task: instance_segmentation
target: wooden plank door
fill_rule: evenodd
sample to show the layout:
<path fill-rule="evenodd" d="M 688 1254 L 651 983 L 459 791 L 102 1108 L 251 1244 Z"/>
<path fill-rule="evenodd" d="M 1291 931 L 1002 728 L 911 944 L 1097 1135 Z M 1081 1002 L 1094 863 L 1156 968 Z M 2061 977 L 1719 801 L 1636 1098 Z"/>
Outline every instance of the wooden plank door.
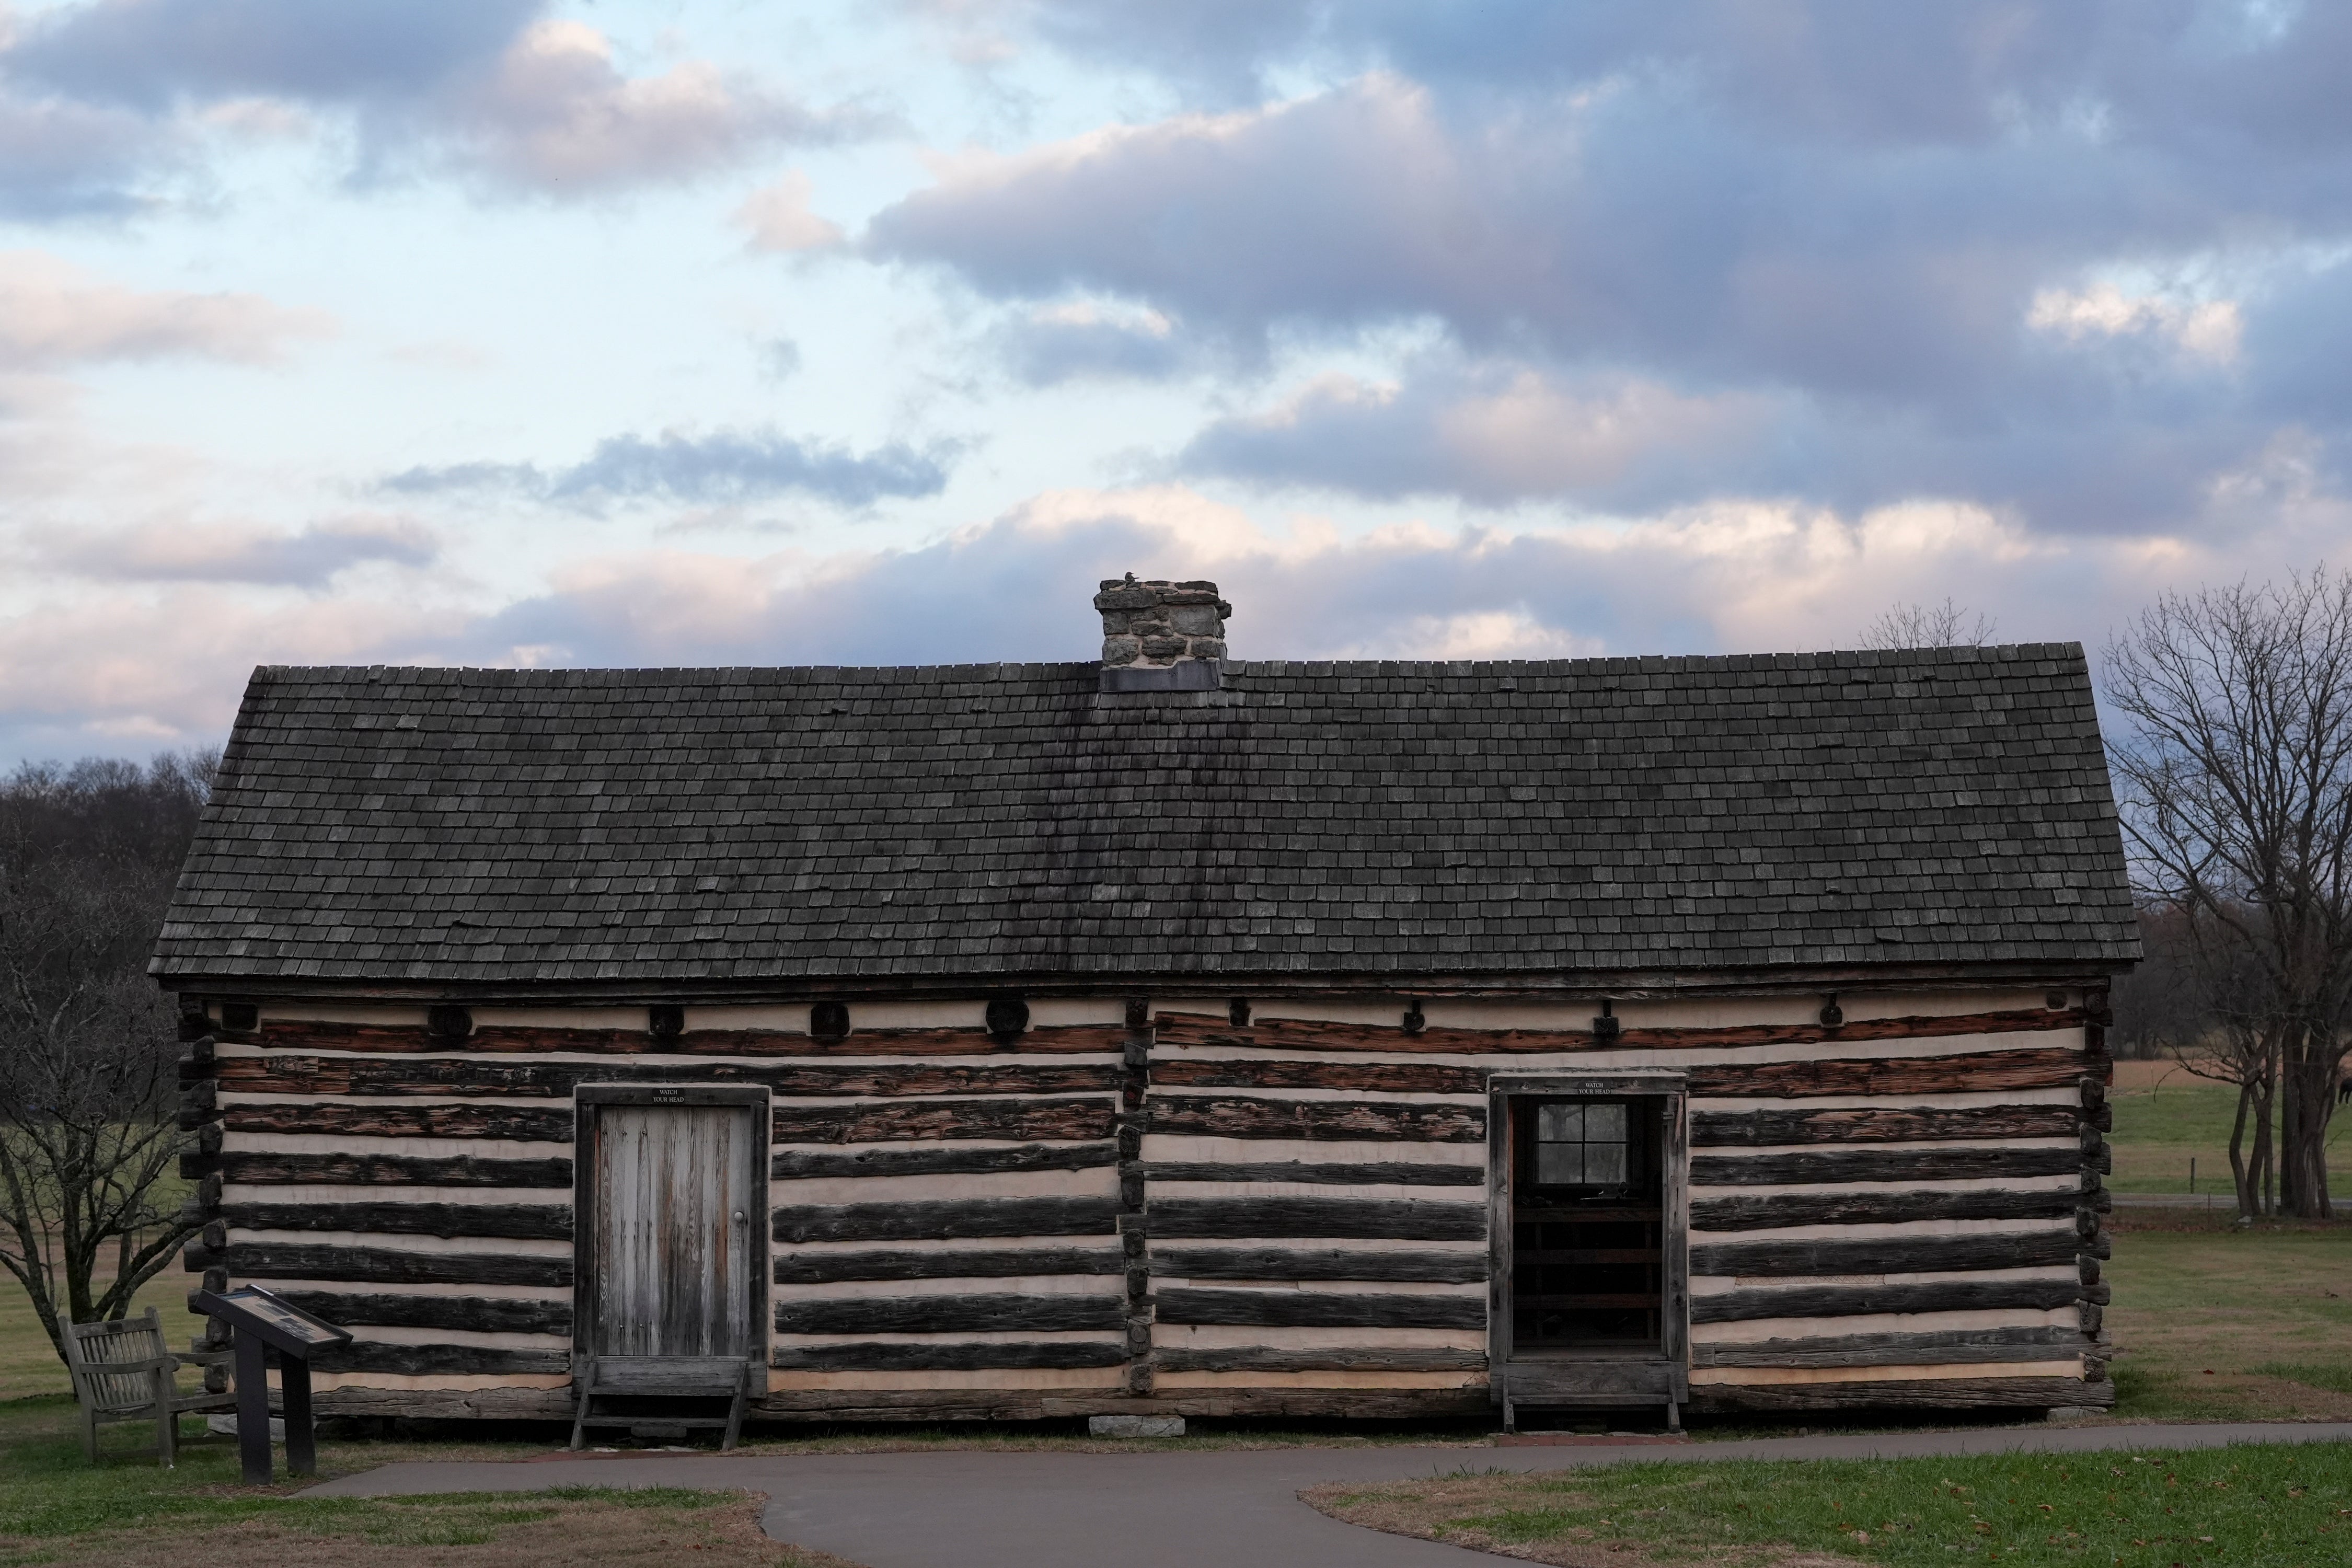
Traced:
<path fill-rule="evenodd" d="M 709 1104 L 605 1104 L 598 1106 L 593 1147 L 592 1244 L 582 1262 L 593 1269 L 584 1349 L 598 1356 L 745 1356 L 758 1354 L 757 1319 L 765 1209 L 751 1184 L 760 1153 L 755 1118 L 750 1107 Z"/>

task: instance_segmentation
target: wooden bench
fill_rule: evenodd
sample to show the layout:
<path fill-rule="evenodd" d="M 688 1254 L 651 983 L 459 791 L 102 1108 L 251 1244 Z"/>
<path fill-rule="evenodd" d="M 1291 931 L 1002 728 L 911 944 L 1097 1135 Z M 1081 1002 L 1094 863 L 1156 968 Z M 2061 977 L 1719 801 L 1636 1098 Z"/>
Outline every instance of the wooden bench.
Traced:
<path fill-rule="evenodd" d="M 574 1377 L 576 1410 L 571 1448 L 581 1449 L 588 1428 L 654 1426 L 667 1428 L 722 1430 L 721 1451 L 735 1447 L 749 1394 L 761 1363 L 752 1358 L 732 1357 L 637 1356 L 584 1357 Z M 594 1409 L 599 1398 L 638 1400 L 729 1399 L 726 1415 L 674 1415 Z"/>
<path fill-rule="evenodd" d="M 80 1412 L 84 1451 L 91 1464 L 98 1459 L 98 1429 L 100 1423 L 152 1419 L 158 1424 L 156 1444 L 160 1465 L 168 1469 L 176 1464 L 177 1416 L 185 1413 L 235 1409 L 235 1393 L 204 1394 L 183 1397 L 176 1391 L 176 1372 L 184 1364 L 206 1365 L 226 1356 L 175 1354 L 167 1351 L 156 1308 L 149 1307 L 142 1317 L 114 1321 L 68 1325 L 64 1345 Z"/>

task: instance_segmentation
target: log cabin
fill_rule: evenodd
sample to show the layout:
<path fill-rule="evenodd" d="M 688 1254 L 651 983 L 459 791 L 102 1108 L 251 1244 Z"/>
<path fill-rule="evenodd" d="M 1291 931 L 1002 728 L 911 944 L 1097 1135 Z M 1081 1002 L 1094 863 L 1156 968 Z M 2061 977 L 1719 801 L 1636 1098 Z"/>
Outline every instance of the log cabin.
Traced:
<path fill-rule="evenodd" d="M 187 1164 L 205 1224 L 185 1259 L 211 1289 L 257 1281 L 356 1334 L 316 1375 L 322 1413 L 563 1418 L 593 1358 L 740 1358 L 754 1420 L 1019 1419 L 1108 1414 L 1425 1418 L 1603 1405 L 1706 1411 L 2107 1405 L 2107 984 L 2139 952 L 2087 668 L 2079 645 L 1524 662 L 1234 661 L 1213 584 L 1105 583 L 1100 662 L 944 667 L 616 669 L 263 668 L 253 676 L 152 965 L 182 1010 Z"/>

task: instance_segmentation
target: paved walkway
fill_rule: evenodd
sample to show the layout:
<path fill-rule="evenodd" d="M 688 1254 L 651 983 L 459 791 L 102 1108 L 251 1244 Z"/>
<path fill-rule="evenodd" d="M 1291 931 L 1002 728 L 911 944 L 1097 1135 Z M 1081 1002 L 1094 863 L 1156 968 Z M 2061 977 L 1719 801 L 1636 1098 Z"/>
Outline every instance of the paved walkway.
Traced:
<path fill-rule="evenodd" d="M 771 1536 L 878 1568 L 1093 1568 L 1109 1559 L 1137 1568 L 1467 1568 L 1478 1553 L 1338 1524 L 1296 1500 L 1300 1489 L 1328 1481 L 1373 1481 L 1443 1474 L 1461 1468 L 1546 1470 L 1635 1460 L 1900 1457 L 2025 1450 L 2077 1452 L 2138 1447 L 2200 1447 L 2251 1441 L 2352 1440 L 2352 1423 L 2035 1427 L 1696 1443 L 1685 1446 L 1318 1448 L 1114 1454 L 966 1451 L 757 1457 L 636 1454 L 520 1463 L 434 1462 L 393 1465 L 312 1488 L 302 1496 L 385 1496 L 473 1491 L 527 1491 L 564 1485 L 667 1486 L 752 1490 L 771 1498 L 762 1522 Z"/>

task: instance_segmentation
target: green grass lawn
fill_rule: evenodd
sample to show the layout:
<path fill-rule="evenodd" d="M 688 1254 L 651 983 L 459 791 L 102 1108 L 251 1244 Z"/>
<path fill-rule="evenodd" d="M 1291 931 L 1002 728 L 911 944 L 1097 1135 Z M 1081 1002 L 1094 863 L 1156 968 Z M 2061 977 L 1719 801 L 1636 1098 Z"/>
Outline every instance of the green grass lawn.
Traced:
<path fill-rule="evenodd" d="M 2352 1558 L 2352 1443 L 2107 1454 L 1990 1456 L 1886 1461 L 1663 1462 L 1527 1476 L 1470 1473 L 1375 1487 L 1332 1485 L 1305 1494 L 1312 1505 L 1348 1522 L 1556 1563 L 1642 1561 L 1748 1564 L 1856 1562 L 1901 1567 L 1975 1563 L 2141 1568 L 2224 1563 L 2275 1568 L 2336 1568 Z"/>
<path fill-rule="evenodd" d="M 2195 1213 L 2157 1210 L 2121 1215 L 2106 1274 L 2115 1298 L 2106 1318 L 2121 1352 L 2110 1365 L 2119 1395 L 2117 1419 L 2352 1418 L 2352 1222 L 2325 1226 L 2263 1224 L 2243 1231 Z"/>

